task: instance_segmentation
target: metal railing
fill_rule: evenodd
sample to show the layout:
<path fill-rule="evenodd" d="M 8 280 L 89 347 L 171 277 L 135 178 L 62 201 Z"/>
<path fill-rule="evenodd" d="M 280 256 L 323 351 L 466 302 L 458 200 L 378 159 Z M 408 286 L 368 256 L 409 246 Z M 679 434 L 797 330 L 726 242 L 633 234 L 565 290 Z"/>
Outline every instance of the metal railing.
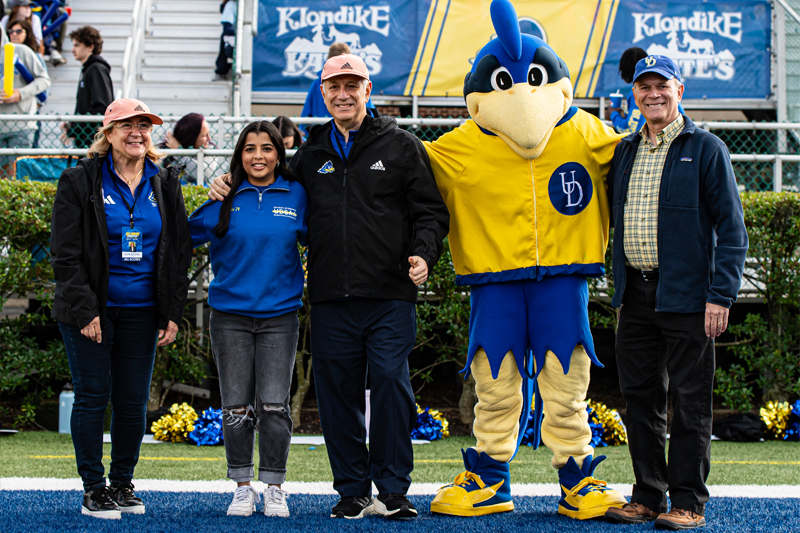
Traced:
<path fill-rule="evenodd" d="M 136 84 L 138 77 L 139 66 L 141 62 L 144 48 L 143 45 L 146 22 L 146 16 L 149 0 L 135 0 L 132 13 L 131 34 L 127 39 L 122 66 L 122 88 L 117 90 L 116 98 L 130 98 L 135 96 Z"/>
<path fill-rule="evenodd" d="M 711 131 L 722 138 L 728 146 L 736 175 L 741 187 L 748 190 L 800 191 L 800 123 L 773 123 L 705 121 L 695 123 L 698 127 Z M 235 116 L 208 116 L 207 120 L 211 128 L 211 135 L 215 146 L 205 149 L 165 150 L 167 155 L 194 159 L 199 171 L 196 182 L 202 183 L 226 167 L 239 133 L 245 124 L 258 120 L 273 120 L 275 117 Z M 87 126 L 94 128 L 103 116 L 49 115 L 0 115 L 0 133 L 22 129 L 19 123 L 34 122 L 39 125 L 38 146 L 0 149 L 0 156 L 70 155 L 75 156 L 83 155 L 85 151 L 66 146 L 58 139 L 62 129 L 57 126 L 62 121 L 77 123 L 95 123 Z M 465 122 L 463 118 L 398 118 L 397 123 L 423 140 L 431 141 Z M 180 117 L 163 115 L 164 125 L 155 126 L 152 137 L 157 143 Z M 312 124 L 328 122 L 328 118 L 292 117 L 297 124 Z"/>
<path fill-rule="evenodd" d="M 234 61 L 232 81 L 232 116 L 238 116 L 241 114 L 241 83 L 243 56 L 244 27 L 245 11 L 245 0 L 237 0 L 237 6 L 236 29 L 234 55 Z"/>

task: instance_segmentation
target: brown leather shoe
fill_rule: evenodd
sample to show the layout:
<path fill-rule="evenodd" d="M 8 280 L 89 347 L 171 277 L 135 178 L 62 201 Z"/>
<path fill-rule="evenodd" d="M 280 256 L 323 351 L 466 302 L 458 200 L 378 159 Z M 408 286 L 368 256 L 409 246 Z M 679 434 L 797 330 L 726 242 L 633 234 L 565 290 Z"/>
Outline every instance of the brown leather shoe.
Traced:
<path fill-rule="evenodd" d="M 706 526 L 706 521 L 704 517 L 688 510 L 674 508 L 668 513 L 663 513 L 658 516 L 654 525 L 656 529 L 663 529 L 674 530 L 689 529 Z"/>
<path fill-rule="evenodd" d="M 608 521 L 613 523 L 630 524 L 637 524 L 655 520 L 659 515 L 642 504 L 634 503 L 627 503 L 620 508 L 612 507 L 605 512 L 604 518 Z"/>

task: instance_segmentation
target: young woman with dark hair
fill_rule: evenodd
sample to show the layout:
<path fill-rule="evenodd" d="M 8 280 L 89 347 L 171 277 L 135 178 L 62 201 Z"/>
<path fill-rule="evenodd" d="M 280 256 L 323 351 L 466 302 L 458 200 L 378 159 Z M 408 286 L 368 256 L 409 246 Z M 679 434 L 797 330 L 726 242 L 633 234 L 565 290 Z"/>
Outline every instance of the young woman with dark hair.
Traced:
<path fill-rule="evenodd" d="M 306 217 L 308 200 L 304 188 L 294 180 L 286 164 L 285 151 L 280 133 L 270 122 L 261 121 L 248 124 L 240 134 L 230 165 L 233 192 L 222 202 L 209 201 L 192 214 L 189 221 L 194 247 L 211 242 L 210 255 L 214 279 L 209 286 L 210 332 L 212 350 L 218 369 L 224 419 L 223 430 L 229 477 L 238 484 L 227 515 L 251 516 L 261 495 L 249 484 L 254 476 L 253 450 L 256 427 L 259 435 L 259 481 L 268 485 L 264 495 L 264 515 L 289 517 L 286 492 L 280 488 L 285 480 L 292 426 L 289 410 L 289 396 L 298 337 L 298 310 L 301 306 L 304 277 L 297 244 L 305 244 L 307 234 Z"/>

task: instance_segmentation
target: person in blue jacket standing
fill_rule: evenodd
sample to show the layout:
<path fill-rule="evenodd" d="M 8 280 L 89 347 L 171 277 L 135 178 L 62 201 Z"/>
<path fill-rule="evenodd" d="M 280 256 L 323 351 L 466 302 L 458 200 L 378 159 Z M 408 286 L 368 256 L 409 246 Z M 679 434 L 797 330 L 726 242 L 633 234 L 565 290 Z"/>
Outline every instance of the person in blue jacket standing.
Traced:
<path fill-rule="evenodd" d="M 611 305 L 620 308 L 616 342 L 616 357 L 621 391 L 626 403 L 626 424 L 635 482 L 630 503 L 606 510 L 605 520 L 626 524 L 654 521 L 655 529 L 688 529 L 706 526 L 705 507 L 710 495 L 706 483 L 710 470 L 710 448 L 715 360 L 714 341 L 728 326 L 729 311 L 740 289 L 748 244 L 742 205 L 727 146 L 717 137 L 699 128 L 677 109 L 684 89 L 677 65 L 668 56 L 647 56 L 637 63 L 633 78 L 635 99 L 647 122 L 642 129 L 623 138 L 616 148 L 608 174 L 608 198 L 614 230 L 612 270 L 615 290 Z M 667 428 L 668 395 L 672 406 L 672 423 Z"/>
<path fill-rule="evenodd" d="M 259 480 L 268 485 L 264 495 L 264 515 L 288 517 L 287 494 L 281 487 L 285 480 L 292 426 L 289 408 L 289 399 L 299 328 L 297 311 L 300 307 L 305 279 L 297 245 L 306 243 L 307 194 L 303 187 L 293 179 L 287 166 L 283 141 L 277 128 L 268 121 L 250 123 L 240 134 L 231 162 L 232 193 L 222 202 L 209 201 L 195 211 L 188 220 L 194 247 L 211 242 L 210 257 L 214 278 L 209 287 L 211 347 L 218 368 L 224 420 L 223 431 L 229 478 L 238 483 L 227 515 L 250 516 L 261 497 L 250 484 L 254 476 L 253 450 L 256 427 L 259 435 Z"/>

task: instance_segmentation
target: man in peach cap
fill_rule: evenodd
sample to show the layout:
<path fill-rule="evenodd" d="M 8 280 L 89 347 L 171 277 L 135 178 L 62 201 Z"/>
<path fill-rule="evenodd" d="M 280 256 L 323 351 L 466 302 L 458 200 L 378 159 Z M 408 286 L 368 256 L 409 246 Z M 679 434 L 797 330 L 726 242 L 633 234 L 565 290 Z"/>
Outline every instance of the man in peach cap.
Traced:
<path fill-rule="evenodd" d="M 414 518 L 418 513 L 406 496 L 411 480 L 413 456 L 410 434 L 417 417 L 407 358 L 415 343 L 415 305 L 418 285 L 422 284 L 442 253 L 442 241 L 448 232 L 449 215 L 433 178 L 428 157 L 419 139 L 398 127 L 396 121 L 366 107 L 372 87 L 366 65 L 358 55 L 344 54 L 328 59 L 323 67 L 321 93 L 333 121 L 309 128 L 309 137 L 291 160 L 291 169 L 309 195 L 308 235 L 309 239 L 308 282 L 313 324 L 311 332 L 315 384 L 321 422 L 339 501 L 331 510 L 331 517 L 355 519 L 374 513 L 391 518 Z M 371 388 L 370 447 L 366 447 L 365 394 L 368 375 Z M 211 188 L 226 195 L 229 188 L 217 177 Z M 380 493 L 373 500 L 371 490 L 373 482 Z"/>

